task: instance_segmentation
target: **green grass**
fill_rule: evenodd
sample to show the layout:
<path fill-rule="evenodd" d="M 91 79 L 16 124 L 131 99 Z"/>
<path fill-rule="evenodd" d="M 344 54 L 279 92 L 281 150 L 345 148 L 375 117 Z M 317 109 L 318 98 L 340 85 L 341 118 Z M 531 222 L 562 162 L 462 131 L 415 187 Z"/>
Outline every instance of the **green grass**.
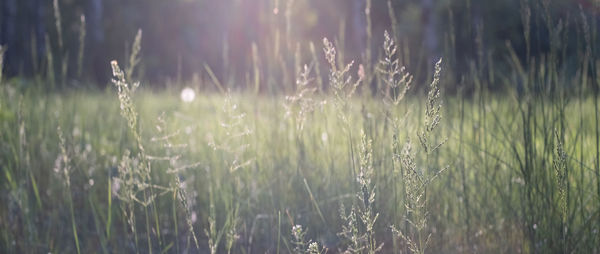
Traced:
<path fill-rule="evenodd" d="M 392 126 L 385 113 L 402 115 L 407 110 L 411 111 L 401 125 L 398 140 L 411 136 L 414 140 L 423 118 L 425 98 L 409 94 L 396 110 L 371 97 L 355 97 L 347 114 L 353 121 L 346 127 L 354 134 L 350 141 L 341 118 L 333 117 L 338 109 L 329 97 L 315 96 L 315 100 L 325 101 L 307 116 L 300 135 L 292 118 L 286 118 L 285 98 L 234 94 L 230 100 L 238 105 L 237 111 L 244 114 L 243 123 L 252 132 L 237 143 L 249 145 L 244 156 L 252 159 L 250 163 L 234 171 L 227 170 L 231 156 L 226 151 L 212 148 L 209 143 L 227 138 L 222 123 L 228 119 L 222 110 L 226 98 L 216 94 L 201 94 L 191 103 L 180 102 L 175 90 L 160 92 L 141 90 L 133 99 L 139 114 L 142 142 L 148 155 L 165 156 L 181 155 L 179 161 L 199 164 L 179 172 L 176 176 L 184 182 L 190 210 L 194 215 L 192 223 L 203 253 L 208 247 L 204 229 L 208 229 L 209 216 L 213 216 L 216 235 L 225 238 L 223 230 L 229 224 L 228 213 L 236 206 L 238 219 L 232 251 L 236 253 L 248 251 L 257 252 L 293 249 L 291 227 L 297 224 L 308 230 L 305 236 L 334 251 L 348 245 L 337 236 L 343 223 L 338 212 L 341 202 L 348 207 L 357 202 L 355 180 L 349 167 L 357 165 L 361 130 L 372 140 L 372 182 L 376 192 L 373 208 L 379 215 L 374 228 L 377 243 L 385 243 L 383 251 L 403 250 L 405 245 L 398 240 L 394 241 L 389 225 L 404 225 L 403 181 L 392 165 Z M 533 113 L 530 144 L 525 146 L 518 100 L 503 96 L 487 96 L 484 108 L 476 101 L 454 97 L 445 98 L 439 136 L 449 137 L 447 143 L 428 157 L 430 170 L 450 165 L 449 169 L 430 184 L 427 192 L 429 251 L 461 252 L 469 250 L 506 252 L 529 251 L 527 224 L 533 213 L 534 233 L 539 250 L 554 250 L 561 232 L 554 227 L 563 223 L 552 161 L 553 146 L 546 143 L 546 131 L 552 141 L 554 130 L 540 124 L 545 121 L 552 126 L 562 122 L 569 185 L 566 204 L 569 248 L 577 252 L 593 252 L 597 242 L 598 200 L 595 193 L 596 176 L 594 171 L 595 137 L 592 99 L 572 100 L 565 105 L 563 119 L 555 119 L 560 114 L 552 109 Z M 128 148 L 134 155 L 138 148 L 125 120 L 119 115 L 119 103 L 113 90 L 101 91 L 77 90 L 59 94 L 29 90 L 19 91 L 7 83 L 0 90 L 2 193 L 0 244 L 6 252 L 76 252 L 72 233 L 67 227 L 71 222 L 68 193 L 72 194 L 75 225 L 81 252 L 136 252 L 123 210 L 126 204 L 111 194 L 120 159 Z M 147 210 L 150 221 L 137 220 L 135 225 L 139 252 L 195 250 L 187 224 L 185 210 L 170 193 L 157 196 L 153 203 L 155 207 Z M 60 152 L 57 126 L 64 132 L 66 149 L 71 165 L 69 192 L 61 175 L 52 171 Z M 164 147 L 150 140 L 162 136 L 155 128 L 162 113 L 168 130 L 181 131 L 171 139 L 173 144 L 188 144 L 183 148 L 166 155 Z M 169 187 L 168 162 L 151 162 L 151 183 Z M 528 183 L 520 168 L 524 155 L 530 153 L 532 165 L 537 165 Z M 426 159 L 419 147 L 415 147 L 417 164 Z M 133 211 L 142 219 L 144 208 L 136 204 Z M 219 252 L 225 251 L 224 239 L 217 247 Z M 527 202 L 523 200 L 531 188 L 531 199 Z M 209 203 L 214 205 L 215 213 L 211 215 Z M 527 146 L 535 151 L 525 152 Z"/>

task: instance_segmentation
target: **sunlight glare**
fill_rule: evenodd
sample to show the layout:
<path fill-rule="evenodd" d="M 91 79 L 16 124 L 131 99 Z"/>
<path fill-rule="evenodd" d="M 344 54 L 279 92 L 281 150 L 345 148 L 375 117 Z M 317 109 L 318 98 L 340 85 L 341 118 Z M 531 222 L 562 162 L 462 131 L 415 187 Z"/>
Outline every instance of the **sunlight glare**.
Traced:
<path fill-rule="evenodd" d="M 187 103 L 192 102 L 195 98 L 195 91 L 192 89 L 188 87 L 187 87 L 183 89 L 180 96 L 182 101 L 187 102 Z"/>

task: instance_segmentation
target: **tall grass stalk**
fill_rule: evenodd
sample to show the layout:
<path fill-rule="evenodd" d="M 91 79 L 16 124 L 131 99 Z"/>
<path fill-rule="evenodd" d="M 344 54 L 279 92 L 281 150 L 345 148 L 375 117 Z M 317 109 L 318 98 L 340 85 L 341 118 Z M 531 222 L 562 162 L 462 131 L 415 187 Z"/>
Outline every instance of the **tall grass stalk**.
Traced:
<path fill-rule="evenodd" d="M 85 15 L 81 15 L 80 17 L 79 38 L 79 46 L 78 55 L 77 60 L 78 58 L 77 65 L 77 77 L 80 78 L 82 77 L 83 67 L 83 63 L 85 48 L 86 28 L 86 22 Z"/>
<path fill-rule="evenodd" d="M 439 86 L 442 60 L 441 59 L 436 63 L 434 77 L 429 87 L 424 118 L 424 127 L 418 134 L 419 140 L 425 156 L 423 168 L 418 168 L 416 159 L 410 139 L 407 140 L 400 156 L 403 168 L 402 172 L 406 191 L 405 219 L 410 226 L 403 230 L 399 229 L 394 225 L 390 226 L 394 235 L 404 240 L 410 250 L 414 253 L 424 253 L 430 241 L 431 233 L 426 235 L 428 211 L 427 208 L 427 189 L 432 182 L 437 177 L 448 168 L 447 166 L 436 171 L 430 172 L 435 166 L 430 155 L 442 146 L 446 142 L 437 143 L 433 141 L 435 132 L 442 117 L 441 112 L 442 106 L 440 100 L 441 93 Z"/>
<path fill-rule="evenodd" d="M 64 48 L 63 38 L 62 21 L 59 3 L 59 0 L 53 0 L 53 11 L 55 22 L 55 27 L 57 34 L 58 43 L 60 51 L 61 52 L 63 52 Z"/>
<path fill-rule="evenodd" d="M 349 168 L 351 173 L 351 181 L 354 185 L 354 180 L 356 176 L 354 149 L 352 133 L 350 126 L 351 120 L 348 113 L 351 105 L 350 101 L 354 93 L 365 77 L 365 71 L 361 64 L 359 67 L 358 78 L 355 82 L 349 73 L 354 62 L 353 61 L 341 68 L 338 68 L 336 62 L 336 49 L 330 41 L 326 38 L 323 39 L 325 57 L 330 68 L 329 77 L 329 85 L 333 91 L 334 97 L 334 103 L 336 110 L 337 117 L 341 122 L 343 130 L 347 133 L 350 144 L 348 149 L 350 160 L 350 164 Z"/>
<path fill-rule="evenodd" d="M 372 182 L 374 174 L 373 163 L 373 159 L 372 140 L 368 139 L 363 130 L 361 133 L 361 149 L 360 153 L 359 172 L 356 180 L 359 186 L 359 190 L 356 195 L 359 202 L 358 206 L 353 205 L 348 215 L 343 205 L 340 206 L 340 215 L 344 223 L 341 231 L 339 235 L 351 243 L 346 252 L 351 253 L 368 253 L 373 254 L 379 252 L 382 248 L 384 244 L 378 244 L 375 238 L 375 224 L 379 216 L 375 209 L 375 186 Z"/>
<path fill-rule="evenodd" d="M 212 253 L 218 251 L 219 243 L 223 235 L 225 236 L 225 246 L 227 253 L 231 252 L 239 238 L 238 230 L 240 221 L 239 216 L 239 208 L 242 200 L 250 197 L 249 189 L 245 188 L 242 183 L 249 182 L 251 179 L 247 176 L 251 175 L 250 170 L 255 159 L 249 150 L 250 144 L 246 143 L 246 138 L 254 132 L 245 124 L 246 113 L 240 112 L 238 104 L 234 100 L 231 94 L 227 92 L 223 107 L 222 105 L 224 118 L 220 122 L 220 126 L 225 134 L 221 137 L 213 138 L 209 141 L 209 145 L 215 151 L 221 153 L 223 166 L 227 169 L 224 173 L 226 178 L 230 179 L 222 194 L 227 212 L 225 215 L 225 220 L 219 230 L 217 230 L 217 215 L 215 211 L 215 198 L 212 190 L 213 178 L 211 173 L 211 184 L 209 187 L 210 202 L 209 213 L 209 229 L 204 231 L 208 237 L 209 248 Z M 252 235 L 248 236 L 251 240 Z"/>
<path fill-rule="evenodd" d="M 392 0 L 387 0 L 387 4 L 389 19 L 390 17 L 391 25 L 392 37 L 394 41 L 397 41 L 399 37 L 398 32 L 399 32 L 398 23 L 398 19 L 397 19 Z"/>
<path fill-rule="evenodd" d="M 70 177 L 72 169 L 71 168 L 71 163 L 70 158 L 67 153 L 67 150 L 65 140 L 62 131 L 60 127 L 58 127 L 59 145 L 61 151 L 60 158 L 62 168 L 56 170 L 60 170 L 62 174 L 61 174 L 66 185 L 68 199 L 69 201 L 69 207 L 71 218 L 71 222 L 73 234 L 74 241 L 76 248 L 78 254 L 81 253 L 75 217 L 72 194 L 71 193 L 71 177 Z"/>
<path fill-rule="evenodd" d="M 404 66 L 400 66 L 399 53 L 394 39 L 385 30 L 384 35 L 384 42 L 383 46 L 384 54 L 377 67 L 377 76 L 385 86 L 380 88 L 380 93 L 385 107 L 386 120 L 391 123 L 392 139 L 391 145 L 392 161 L 392 174 L 399 179 L 401 190 L 402 204 L 399 203 L 397 191 L 394 184 L 394 214 L 400 214 L 398 207 L 405 209 L 407 205 L 406 179 L 403 174 L 405 169 L 402 165 L 402 148 L 398 138 L 402 135 L 402 123 L 406 122 L 409 111 L 410 110 L 406 109 L 406 114 L 402 115 L 400 103 L 410 88 L 414 77 L 408 73 Z M 404 229 L 405 231 L 409 229 L 408 221 L 405 221 Z M 394 247 L 396 250 L 396 241 L 394 237 Z"/>
<path fill-rule="evenodd" d="M 254 88 L 255 94 L 258 94 L 260 91 L 261 76 L 260 73 L 261 73 L 260 68 L 260 62 L 257 44 L 253 42 L 252 47 L 252 52 L 253 66 L 254 72 L 253 70 L 254 84 Z"/>
<path fill-rule="evenodd" d="M 48 34 L 45 34 L 45 39 L 46 63 L 46 80 L 48 80 L 51 88 L 55 88 L 56 86 L 56 79 L 55 74 L 54 59 L 51 46 L 50 44 L 50 40 Z"/>
<path fill-rule="evenodd" d="M 208 239 L 208 244 L 209 250 L 211 254 L 216 254 L 218 250 L 218 246 L 221 239 L 222 234 L 217 231 L 217 217 L 216 210 L 214 202 L 214 194 L 211 186 L 209 186 L 209 193 L 208 191 L 209 199 L 209 213 L 208 222 L 209 228 L 205 229 L 205 233 Z"/>
<path fill-rule="evenodd" d="M 435 65 L 435 72 L 431 83 L 429 87 L 426 104 L 425 116 L 424 121 L 424 129 L 420 131 L 419 138 L 422 147 L 427 155 L 431 154 L 441 146 L 445 141 L 436 144 L 432 143 L 431 139 L 434 131 L 439 124 L 441 120 L 441 113 L 442 105 L 441 100 L 441 93 L 439 85 L 440 80 L 442 59 L 440 59 Z"/>
<path fill-rule="evenodd" d="M 58 55 L 60 59 L 60 80 L 62 84 L 66 82 L 68 67 L 69 54 L 67 49 L 65 49 L 62 24 L 62 18 L 60 9 L 59 0 L 53 0 L 53 7 L 55 23 L 55 28 L 57 33 L 58 47 Z M 50 52 L 49 50 L 46 52 Z"/>
<path fill-rule="evenodd" d="M 161 157 L 148 156 L 150 160 L 158 162 L 166 160 L 169 164 L 166 173 L 170 175 L 169 184 L 170 188 L 158 188 L 163 190 L 163 193 L 169 192 L 173 192 L 173 220 L 175 225 L 177 225 L 176 206 L 178 202 L 182 207 L 184 212 L 187 228 L 197 250 L 200 250 L 198 238 L 193 227 L 195 217 L 192 205 L 194 197 L 189 195 L 186 189 L 189 184 L 184 183 L 180 178 L 181 174 L 190 169 L 194 169 L 201 163 L 183 164 L 179 161 L 182 156 L 179 151 L 189 146 L 185 143 L 178 143 L 175 139 L 182 135 L 182 131 L 178 130 L 170 134 L 164 114 L 158 117 L 157 131 L 160 136 L 152 138 L 151 141 L 160 143 L 165 150 L 165 155 Z M 179 249 L 179 242 L 175 248 Z M 178 234 L 177 229 L 174 233 Z M 158 229 L 158 220 L 156 226 Z"/>
<path fill-rule="evenodd" d="M 142 30 L 138 29 L 134 40 L 132 44 L 132 49 L 129 59 L 128 63 L 127 68 L 125 71 L 126 76 L 126 80 L 131 81 L 133 77 L 133 73 L 138 64 L 139 64 L 140 60 L 139 53 L 140 55 L 141 50 Z"/>
<path fill-rule="evenodd" d="M 7 49 L 7 47 L 2 45 L 0 45 L 0 84 L 2 84 L 3 72 L 4 68 L 4 55 Z"/>
<path fill-rule="evenodd" d="M 310 75 L 311 69 L 306 65 L 304 65 L 303 70 L 298 73 L 298 77 L 296 83 L 296 92 L 290 96 L 286 96 L 286 102 L 284 106 L 286 110 L 286 115 L 293 120 L 295 129 L 296 129 L 298 137 L 298 143 L 302 142 L 301 134 L 308 116 L 316 109 L 319 104 L 317 100 L 313 98 L 317 88 L 311 86 L 313 79 Z"/>
<path fill-rule="evenodd" d="M 124 210 L 124 214 L 127 218 L 136 243 L 136 251 L 140 251 L 137 242 L 137 235 L 135 229 L 135 204 L 141 205 L 144 211 L 146 228 L 146 237 L 149 252 L 152 253 L 152 241 L 150 237 L 150 218 L 148 214 L 148 206 L 153 205 L 152 209 L 155 210 L 154 203 L 156 196 L 154 189 L 157 185 L 152 184 L 150 160 L 145 151 L 138 125 L 138 114 L 133 103 L 132 97 L 133 93 L 139 86 L 139 81 L 130 86 L 125 77 L 125 73 L 121 70 L 116 61 L 112 61 L 111 65 L 114 77 L 113 82 L 117 88 L 121 114 L 127 121 L 129 129 L 132 133 L 136 142 L 138 153 L 132 160 L 128 151 L 124 154 L 119 168 L 119 175 L 115 180 L 120 181 L 123 186 L 117 196 L 119 199 L 127 204 L 127 210 Z M 141 33 L 137 34 L 136 38 L 141 38 Z M 155 229 L 159 232 L 157 221 Z M 129 59 L 136 59 L 134 55 Z"/>
<path fill-rule="evenodd" d="M 567 221 L 568 212 L 567 207 L 568 203 L 567 196 L 567 183 L 568 179 L 567 156 L 562 143 L 558 131 L 555 131 L 556 143 L 556 149 L 554 161 L 555 178 L 558 186 L 559 196 L 559 201 L 558 199 L 560 213 L 561 217 L 561 239 L 564 252 L 567 253 L 569 250 L 567 239 L 567 234 L 568 230 Z"/>
<path fill-rule="evenodd" d="M 311 54 L 312 58 L 312 62 L 311 66 L 315 65 L 314 66 L 316 77 L 316 81 L 318 90 L 321 94 L 324 90 L 324 85 L 323 80 L 321 75 L 320 62 L 317 56 L 317 55 L 314 43 L 312 41 L 309 43 L 309 47 Z"/>
<path fill-rule="evenodd" d="M 397 48 L 393 39 L 392 39 L 387 31 L 384 32 L 384 43 L 383 47 L 384 51 L 384 57 L 380 62 L 378 70 L 382 80 L 382 83 L 386 85 L 384 89 L 380 89 L 385 103 L 391 104 L 393 106 L 397 106 L 404 97 L 409 89 L 413 79 L 413 76 L 407 72 L 405 67 L 400 65 L 399 59 L 397 56 Z"/>
<path fill-rule="evenodd" d="M 373 28 L 371 15 L 372 7 L 372 0 L 366 0 L 365 10 L 366 28 L 366 33 L 365 66 L 365 82 L 367 85 L 367 89 L 372 85 L 373 79 L 373 60 L 372 53 L 373 55 L 372 40 L 373 36 L 372 32 Z M 372 91 L 375 92 L 377 91 Z"/>

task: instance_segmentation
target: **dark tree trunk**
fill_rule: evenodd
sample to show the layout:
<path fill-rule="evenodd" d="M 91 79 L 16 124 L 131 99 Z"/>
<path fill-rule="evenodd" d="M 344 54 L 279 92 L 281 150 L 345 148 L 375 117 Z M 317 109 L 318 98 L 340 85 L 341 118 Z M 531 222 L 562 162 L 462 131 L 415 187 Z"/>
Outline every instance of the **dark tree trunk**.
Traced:
<path fill-rule="evenodd" d="M 38 59 L 33 59 L 39 62 L 44 58 L 45 50 L 45 39 L 46 29 L 44 19 L 45 21 L 45 7 L 44 0 L 33 0 L 35 13 L 34 14 L 34 32 L 36 43 L 36 48 Z"/>
<path fill-rule="evenodd" d="M 16 25 L 17 7 L 16 0 L 2 0 L 2 13 L 1 18 L 0 45 L 8 46 L 5 56 L 4 62 L 5 67 L 5 71 L 8 75 L 6 76 L 14 75 L 16 71 L 16 68 L 14 63 L 17 59 L 15 50 L 16 42 Z"/>
<path fill-rule="evenodd" d="M 357 52 L 361 52 L 365 49 L 367 37 L 366 32 L 366 28 L 367 26 L 365 16 L 365 7 L 366 0 L 354 0 L 352 3 L 352 7 L 351 14 L 349 15 L 352 19 L 352 35 L 353 45 L 357 50 Z"/>
<path fill-rule="evenodd" d="M 104 10 L 103 5 L 103 0 L 89 0 L 88 12 L 86 15 L 86 19 L 88 23 L 87 32 L 90 36 L 89 39 L 91 43 L 100 43 L 104 41 L 104 30 L 102 25 L 103 11 Z"/>
<path fill-rule="evenodd" d="M 45 19 L 44 21 L 45 7 L 44 0 L 28 0 L 23 3 L 25 8 L 22 12 L 26 15 L 27 19 L 19 18 L 19 31 L 24 31 L 17 39 L 20 46 L 19 50 L 20 62 L 23 67 L 24 74 L 29 75 L 35 75 L 40 69 L 40 64 L 45 60 Z"/>
<path fill-rule="evenodd" d="M 440 59 L 439 46 L 439 40 L 436 28 L 436 16 L 434 12 L 434 0 L 422 0 L 421 4 L 422 8 L 422 15 L 423 29 L 423 40 L 425 48 L 425 54 L 428 60 L 428 64 L 432 64 L 436 62 Z"/>
<path fill-rule="evenodd" d="M 87 36 L 86 41 L 86 48 L 90 49 L 87 53 L 88 58 L 83 61 L 91 63 L 91 72 L 95 81 L 102 83 L 106 82 L 110 76 L 109 73 L 108 64 L 110 60 L 106 58 L 104 43 L 105 37 L 103 23 L 104 8 L 103 4 L 103 0 L 90 0 L 86 9 Z"/>

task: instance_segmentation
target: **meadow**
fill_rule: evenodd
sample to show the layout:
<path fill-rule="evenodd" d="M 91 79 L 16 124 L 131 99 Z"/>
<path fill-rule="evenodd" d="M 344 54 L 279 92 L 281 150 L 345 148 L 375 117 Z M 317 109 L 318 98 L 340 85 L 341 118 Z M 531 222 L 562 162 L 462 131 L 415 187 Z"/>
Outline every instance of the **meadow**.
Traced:
<path fill-rule="evenodd" d="M 233 87 L 206 67 L 204 78 L 170 83 L 166 88 L 148 87 L 133 74 L 139 59 L 141 31 L 136 38 L 128 61 L 105 63 L 112 67 L 112 84 L 105 89 L 83 87 L 63 88 L 58 77 L 41 75 L 32 80 L 0 77 L 0 253 L 559 253 L 600 253 L 600 133 L 598 96 L 600 64 L 595 57 L 598 35 L 583 14 L 572 19 L 581 23 L 574 62 L 567 55 L 566 32 L 548 24 L 552 47 L 540 58 L 520 58 L 508 42 L 505 65 L 480 67 L 492 59 L 474 59 L 467 72 L 459 77 L 451 51 L 429 63 L 426 78 L 414 78 L 403 65 L 395 34 L 373 34 L 383 40 L 372 63 L 343 61 L 343 52 L 327 39 L 307 46 L 304 59 L 296 51 L 284 54 L 295 66 L 277 87 L 267 86 L 273 77 L 258 77 L 259 65 L 251 66 L 245 88 Z M 262 67 L 275 69 L 279 59 L 261 59 Z M 524 42 L 529 43 L 529 31 L 524 31 Z"/>

